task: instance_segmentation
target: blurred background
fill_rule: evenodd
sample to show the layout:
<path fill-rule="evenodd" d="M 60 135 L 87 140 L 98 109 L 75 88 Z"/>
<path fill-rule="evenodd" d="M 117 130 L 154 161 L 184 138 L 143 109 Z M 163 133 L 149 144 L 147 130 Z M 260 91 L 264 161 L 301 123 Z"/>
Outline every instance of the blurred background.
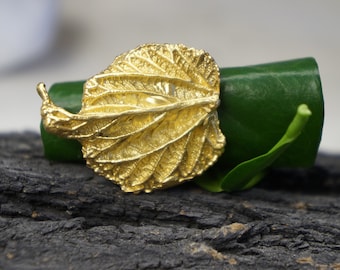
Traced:
<path fill-rule="evenodd" d="M 38 81 L 44 81 L 48 87 L 55 82 L 86 79 L 107 67 L 117 55 L 144 43 L 154 42 L 161 43 L 181 43 L 208 51 L 215 59 L 220 67 L 238 66 L 255 64 L 313 56 L 318 62 L 322 81 L 325 101 L 325 122 L 321 150 L 340 153 L 340 128 L 339 124 L 340 106 L 340 74 L 339 70 L 340 56 L 340 0 L 274 0 L 205 0 L 173 0 L 169 1 L 149 0 L 140 1 L 118 0 L 114 1 L 108 0 L 87 1 L 81 0 L 0 0 L 0 91 L 1 95 L 0 118 L 0 132 L 5 132 L 31 130 L 38 131 L 40 117 L 39 113 L 41 101 L 35 89 Z"/>

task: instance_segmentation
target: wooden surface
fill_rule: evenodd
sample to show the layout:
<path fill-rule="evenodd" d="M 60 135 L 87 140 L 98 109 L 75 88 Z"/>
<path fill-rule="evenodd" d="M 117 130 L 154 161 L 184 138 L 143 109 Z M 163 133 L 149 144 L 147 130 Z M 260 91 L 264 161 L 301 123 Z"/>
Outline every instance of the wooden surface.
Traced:
<path fill-rule="evenodd" d="M 319 155 L 316 167 L 306 170 L 283 170 L 271 172 L 260 186 L 249 191 L 237 193 L 209 193 L 190 183 L 174 188 L 149 194 L 125 194 L 114 184 L 96 175 L 84 165 L 50 162 L 43 157 L 42 148 L 38 134 L 30 133 L 0 134 L 0 269 L 340 269 L 340 156 Z"/>

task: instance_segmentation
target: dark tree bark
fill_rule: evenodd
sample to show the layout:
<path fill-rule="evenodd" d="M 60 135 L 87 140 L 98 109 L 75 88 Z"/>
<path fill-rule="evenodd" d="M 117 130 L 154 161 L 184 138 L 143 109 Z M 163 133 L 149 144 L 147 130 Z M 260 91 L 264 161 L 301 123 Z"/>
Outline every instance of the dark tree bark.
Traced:
<path fill-rule="evenodd" d="M 123 193 L 115 184 L 96 175 L 83 164 L 74 164 L 51 162 L 44 158 L 39 135 L 32 133 L 0 135 L 0 269 L 340 269 L 340 156 L 319 155 L 316 166 L 310 169 L 278 170 L 270 172 L 261 185 L 251 190 L 237 193 L 209 193 L 190 183 L 166 190 L 137 195 Z"/>

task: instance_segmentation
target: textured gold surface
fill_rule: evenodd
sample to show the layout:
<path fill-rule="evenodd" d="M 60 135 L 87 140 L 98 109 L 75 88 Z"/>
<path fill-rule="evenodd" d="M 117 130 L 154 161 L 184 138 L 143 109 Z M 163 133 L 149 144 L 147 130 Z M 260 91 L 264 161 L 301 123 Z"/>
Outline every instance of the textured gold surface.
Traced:
<path fill-rule="evenodd" d="M 37 89 L 43 101 L 41 112 L 43 123 L 47 131 L 65 137 L 79 140 L 82 145 L 83 155 L 89 167 L 99 174 L 119 184 L 125 192 L 151 191 L 155 189 L 173 186 L 200 174 L 215 162 L 223 150 L 225 139 L 219 128 L 219 123 L 216 109 L 219 103 L 219 69 L 210 55 L 203 51 L 181 45 L 163 44 L 146 44 L 117 57 L 111 65 L 101 73 L 92 77 L 85 83 L 81 111 L 77 114 L 72 114 L 53 104 L 49 97 L 43 84 L 38 84 Z"/>

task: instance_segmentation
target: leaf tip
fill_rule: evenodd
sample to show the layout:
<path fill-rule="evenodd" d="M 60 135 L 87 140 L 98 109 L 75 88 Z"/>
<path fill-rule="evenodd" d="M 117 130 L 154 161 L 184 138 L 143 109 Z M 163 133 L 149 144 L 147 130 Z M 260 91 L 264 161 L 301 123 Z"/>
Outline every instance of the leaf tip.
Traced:
<path fill-rule="evenodd" d="M 300 104 L 298 107 L 297 111 L 299 115 L 307 116 L 311 116 L 312 114 L 311 110 L 309 108 L 306 104 Z"/>

